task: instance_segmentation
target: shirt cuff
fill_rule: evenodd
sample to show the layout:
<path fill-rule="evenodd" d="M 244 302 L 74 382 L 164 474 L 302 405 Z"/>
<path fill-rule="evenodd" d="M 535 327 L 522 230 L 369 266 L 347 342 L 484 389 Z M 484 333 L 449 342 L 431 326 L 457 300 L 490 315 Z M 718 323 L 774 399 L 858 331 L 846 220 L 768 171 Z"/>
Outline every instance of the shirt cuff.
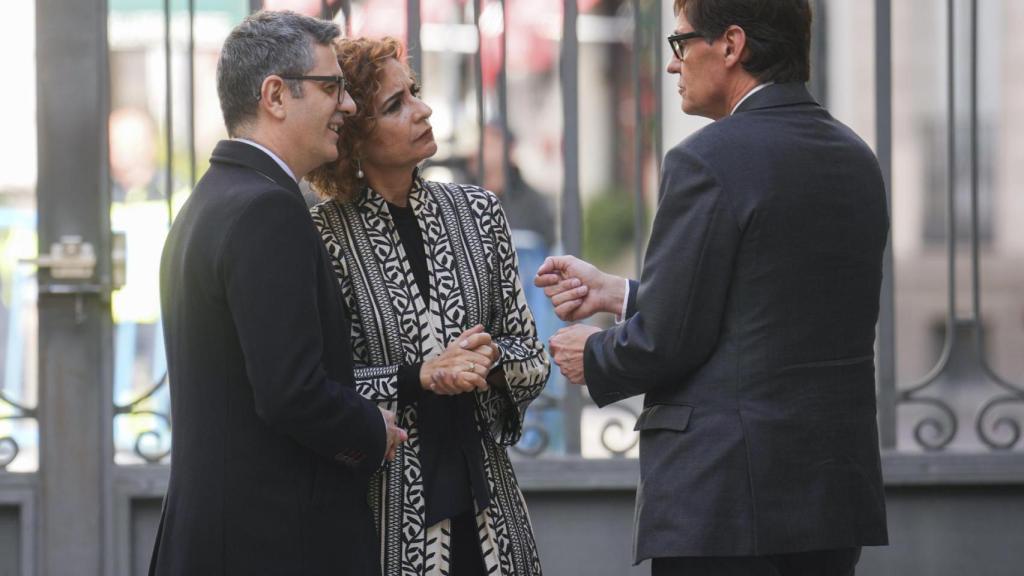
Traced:
<path fill-rule="evenodd" d="M 630 283 L 628 279 L 625 279 L 625 288 L 620 311 L 615 318 L 616 323 L 621 323 L 625 320 L 627 313 L 628 307 L 628 303 L 630 291 Z"/>
<path fill-rule="evenodd" d="M 385 454 L 382 458 L 380 465 L 382 467 L 387 463 L 388 433 L 388 424 L 386 418 L 383 413 L 379 411 L 384 427 L 385 439 Z"/>

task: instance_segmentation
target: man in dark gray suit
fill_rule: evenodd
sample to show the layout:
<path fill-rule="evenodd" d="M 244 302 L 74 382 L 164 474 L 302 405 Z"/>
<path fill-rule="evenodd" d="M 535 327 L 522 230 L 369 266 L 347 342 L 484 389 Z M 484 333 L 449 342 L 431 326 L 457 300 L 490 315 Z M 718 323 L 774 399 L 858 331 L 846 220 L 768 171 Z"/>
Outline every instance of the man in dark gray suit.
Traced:
<path fill-rule="evenodd" d="M 636 425 L 640 433 L 640 469 L 634 547 L 636 563 L 651 557 L 653 575 L 711 574 L 839 576 L 853 574 L 862 546 L 888 543 L 877 437 L 873 349 L 888 220 L 884 184 L 875 156 L 859 138 L 815 102 L 803 85 L 809 78 L 810 10 L 806 0 L 676 0 L 677 26 L 669 40 L 674 53 L 667 72 L 677 75 L 683 111 L 716 120 L 672 149 L 665 158 L 659 204 L 639 284 L 607 274 L 572 256 L 548 258 L 536 277 L 563 319 L 580 319 L 603 310 L 626 318 L 608 331 L 575 324 L 555 334 L 550 343 L 554 358 L 570 381 L 585 384 L 599 406 L 644 393 L 644 409 Z"/>
<path fill-rule="evenodd" d="M 287 12 L 262 12 L 246 18 L 226 39 L 218 66 L 218 92 L 230 140 L 219 142 L 211 158 L 211 165 L 176 218 L 165 245 L 161 265 L 161 291 L 173 416 L 172 471 L 149 571 L 157 575 L 281 575 L 367 576 L 379 573 L 378 544 L 367 499 L 368 479 L 406 436 L 389 414 L 355 391 L 350 331 L 331 263 L 299 191 L 298 181 L 313 169 L 337 157 L 337 129 L 356 108 L 345 87 L 332 42 L 340 34 L 335 24 Z"/>

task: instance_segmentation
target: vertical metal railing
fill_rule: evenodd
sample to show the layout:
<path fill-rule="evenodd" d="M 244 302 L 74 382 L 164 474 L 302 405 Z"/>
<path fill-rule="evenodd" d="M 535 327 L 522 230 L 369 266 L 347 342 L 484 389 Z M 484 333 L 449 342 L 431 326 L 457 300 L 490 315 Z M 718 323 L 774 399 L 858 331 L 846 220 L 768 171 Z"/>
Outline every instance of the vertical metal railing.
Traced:
<path fill-rule="evenodd" d="M 634 97 L 634 148 L 633 152 L 634 172 L 633 186 L 634 192 L 634 277 L 639 278 L 641 270 L 645 246 L 646 208 L 644 196 L 644 156 L 645 132 L 641 76 L 646 49 L 643 22 L 643 0 L 631 0 L 633 12 L 632 78 Z"/>
<path fill-rule="evenodd" d="M 506 0 L 499 0 L 502 18 L 501 41 L 500 45 L 501 57 L 498 73 L 497 92 L 498 100 L 498 113 L 500 124 L 502 140 L 502 164 L 503 186 L 507 192 L 513 185 L 511 178 L 511 163 L 510 154 L 511 136 L 509 127 L 508 108 L 508 89 L 507 78 L 509 14 Z M 485 139 L 481 137 L 481 142 Z"/>
<path fill-rule="evenodd" d="M 352 9 L 351 0 L 341 0 L 340 5 L 340 9 L 344 18 L 344 35 L 347 37 L 351 36 L 352 31 L 351 26 Z"/>
<path fill-rule="evenodd" d="M 979 4 L 977 0 L 970 0 L 970 71 L 970 167 L 971 173 L 970 186 L 972 305 L 976 356 L 982 374 L 1001 391 L 984 404 L 976 419 L 975 429 L 979 439 L 989 448 L 995 450 L 1009 450 L 1016 446 L 1023 435 L 1020 421 L 1009 416 L 997 417 L 994 409 L 1011 404 L 1024 405 L 1024 384 L 1012 382 L 1001 375 L 989 364 L 985 346 L 981 300 L 980 220 L 979 216 L 980 176 L 978 78 L 979 67 L 978 48 L 979 39 L 978 22 Z M 1001 429 L 1008 432 L 1005 439 L 994 438 L 992 434 Z"/>
<path fill-rule="evenodd" d="M 662 125 L 663 109 L 663 85 L 666 73 L 663 66 L 662 54 L 666 47 L 662 40 L 664 36 L 663 29 L 662 10 L 659 2 L 655 0 L 652 11 L 653 15 L 652 27 L 655 32 L 657 41 L 653 50 L 652 57 L 654 61 L 654 115 L 653 120 L 655 128 L 655 138 L 654 143 L 656 172 L 660 179 L 662 161 L 664 154 L 664 141 Z"/>
<path fill-rule="evenodd" d="M 894 293 L 892 231 L 883 256 L 883 275 L 881 288 L 878 333 L 878 409 L 881 446 L 886 449 L 896 448 L 896 391 Z M 891 0 L 875 0 L 875 58 L 876 150 L 886 189 L 888 212 L 892 214 L 892 69 Z"/>
<path fill-rule="evenodd" d="M 827 5 L 825 0 L 813 0 L 811 4 L 812 12 L 812 31 L 810 51 L 811 67 L 811 73 L 808 85 L 809 90 L 818 102 L 827 107 L 829 99 L 828 90 L 828 44 L 826 38 L 828 23 Z"/>
<path fill-rule="evenodd" d="M 563 164 L 564 168 L 560 215 L 562 245 L 564 253 L 580 255 L 582 246 L 582 211 L 580 199 L 579 164 L 578 66 L 579 52 L 577 33 L 578 10 L 576 0 L 563 0 L 563 23 L 560 68 L 563 115 Z M 582 392 L 579 386 L 566 386 L 564 404 L 565 424 L 565 444 L 567 454 L 576 455 L 581 454 L 581 415 L 583 403 Z"/>
<path fill-rule="evenodd" d="M 476 164 L 478 168 L 476 177 L 478 185 L 483 185 L 486 171 L 484 157 L 483 137 L 485 128 L 484 83 L 482 48 L 484 44 L 484 38 L 480 28 L 480 19 L 483 6 L 483 0 L 473 0 L 473 22 L 476 29 L 477 39 L 477 50 L 474 56 L 474 71 L 476 106 L 477 112 L 478 132 L 480 139 L 478 144 Z"/>
<path fill-rule="evenodd" d="M 171 0 L 163 0 L 163 8 L 164 24 L 163 29 L 165 76 L 164 104 L 165 126 L 165 141 L 167 164 L 167 169 L 165 173 L 165 199 L 167 203 L 168 219 L 169 224 L 173 214 L 173 192 L 174 188 L 173 175 L 173 153 L 174 149 L 173 120 L 173 90 L 172 19 Z"/>
<path fill-rule="evenodd" d="M 408 48 L 408 60 L 416 78 L 422 81 L 423 63 L 423 53 L 421 39 L 421 4 L 420 0 L 406 0 L 407 16 L 406 44 Z"/>
<path fill-rule="evenodd" d="M 886 448 L 897 448 L 898 419 L 895 412 L 902 406 L 920 406 L 932 412 L 908 424 L 918 447 L 930 451 L 944 450 L 956 440 L 960 426 L 958 415 L 965 416 L 962 397 L 958 402 L 945 395 L 942 383 L 954 377 L 953 385 L 980 388 L 984 383 L 993 385 L 1000 390 L 983 403 L 974 421 L 976 437 L 967 442 L 977 441 L 993 450 L 1010 450 L 1018 444 L 1022 436 L 1022 427 L 1019 419 L 997 413 L 997 409 L 1012 405 L 1024 405 L 1024 386 L 1005 379 L 990 366 L 986 354 L 982 303 L 979 202 L 980 198 L 980 171 L 978 21 L 978 1 L 967 2 L 967 52 L 968 146 L 969 246 L 971 299 L 969 317 L 958 317 L 957 261 L 958 257 L 957 190 L 959 185 L 957 99 L 957 4 L 952 0 L 946 1 L 946 119 L 947 125 L 945 226 L 947 235 L 945 245 L 947 261 L 946 277 L 947 291 L 943 345 L 938 359 L 925 376 L 898 390 L 891 369 L 894 342 L 881 337 L 887 322 L 891 324 L 892 311 L 884 308 L 887 297 L 891 305 L 892 291 L 891 283 L 883 293 L 883 309 L 880 334 L 880 365 L 887 368 L 880 378 L 879 410 L 882 415 L 882 445 Z M 951 375 L 957 358 L 970 363 L 976 372 L 970 377 Z M 967 328 L 972 332 L 973 341 L 966 341 L 958 328 Z"/>
<path fill-rule="evenodd" d="M 926 375 L 903 389 L 897 391 L 890 407 L 887 398 L 882 400 L 885 408 L 895 411 L 902 405 L 923 405 L 933 410 L 942 417 L 926 417 L 914 425 L 914 435 L 919 445 L 929 450 L 939 450 L 948 445 L 955 438 L 958 426 L 955 413 L 950 406 L 939 398 L 920 396 L 920 392 L 932 385 L 943 373 L 949 364 L 956 335 L 956 244 L 957 234 L 955 216 L 955 191 L 957 178 L 956 155 L 956 83 L 955 62 L 956 46 L 954 0 L 947 0 L 946 6 L 947 136 L 946 230 L 947 234 L 947 296 L 944 339 L 943 348 L 936 362 Z M 930 435 L 925 434 L 925 429 L 930 430 Z"/>
<path fill-rule="evenodd" d="M 189 146 L 188 150 L 189 172 L 189 189 L 194 188 L 197 181 L 196 143 L 195 134 L 195 0 L 188 0 L 187 8 L 188 12 L 188 44 L 187 49 L 188 53 L 187 60 L 188 69 L 187 74 L 187 115 L 188 121 L 187 126 Z M 173 203 L 171 215 L 173 219 Z"/>

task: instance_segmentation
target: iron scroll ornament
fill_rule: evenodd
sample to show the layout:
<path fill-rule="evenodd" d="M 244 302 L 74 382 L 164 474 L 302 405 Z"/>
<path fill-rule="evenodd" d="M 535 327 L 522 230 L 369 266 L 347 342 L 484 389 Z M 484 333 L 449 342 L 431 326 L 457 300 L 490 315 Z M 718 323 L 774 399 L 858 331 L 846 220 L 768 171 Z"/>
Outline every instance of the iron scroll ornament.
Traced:
<path fill-rule="evenodd" d="M 37 409 L 25 406 L 10 398 L 0 389 L 0 401 L 8 405 L 14 409 L 14 413 L 0 416 L 0 421 L 7 421 L 31 419 L 37 419 Z M 10 435 L 0 436 L 0 471 L 4 471 L 18 456 L 21 450 L 20 446 L 15 438 Z"/>
<path fill-rule="evenodd" d="M 158 464 L 169 456 L 171 451 L 169 447 L 165 449 L 160 448 L 164 443 L 166 432 L 155 427 L 139 432 L 136 436 L 133 446 L 134 453 L 149 464 Z M 143 416 L 154 417 L 166 424 L 168 431 L 171 424 L 169 413 L 139 407 L 141 404 L 152 397 L 169 383 L 167 372 L 159 379 L 141 396 L 124 405 L 114 405 L 114 417 L 122 416 L 130 418 Z"/>

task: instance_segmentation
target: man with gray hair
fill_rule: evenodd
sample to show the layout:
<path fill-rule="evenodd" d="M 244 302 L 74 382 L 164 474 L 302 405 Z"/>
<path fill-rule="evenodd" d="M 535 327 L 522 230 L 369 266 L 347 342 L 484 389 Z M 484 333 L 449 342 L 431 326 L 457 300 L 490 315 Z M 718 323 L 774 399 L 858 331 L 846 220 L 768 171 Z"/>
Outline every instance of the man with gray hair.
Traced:
<path fill-rule="evenodd" d="M 260 12 L 245 19 L 226 39 L 217 69 L 220 102 L 230 139 L 217 144 L 209 168 L 175 220 L 165 246 L 161 264 L 161 291 L 173 417 L 172 469 L 150 568 L 155 575 L 366 575 L 379 573 L 378 544 L 366 495 L 369 478 L 406 438 L 391 414 L 362 397 L 354 388 L 349 324 L 326 251 L 303 203 L 297 182 L 315 167 L 336 158 L 337 130 L 354 109 L 332 47 L 340 32 L 334 24 L 287 12 Z"/>

